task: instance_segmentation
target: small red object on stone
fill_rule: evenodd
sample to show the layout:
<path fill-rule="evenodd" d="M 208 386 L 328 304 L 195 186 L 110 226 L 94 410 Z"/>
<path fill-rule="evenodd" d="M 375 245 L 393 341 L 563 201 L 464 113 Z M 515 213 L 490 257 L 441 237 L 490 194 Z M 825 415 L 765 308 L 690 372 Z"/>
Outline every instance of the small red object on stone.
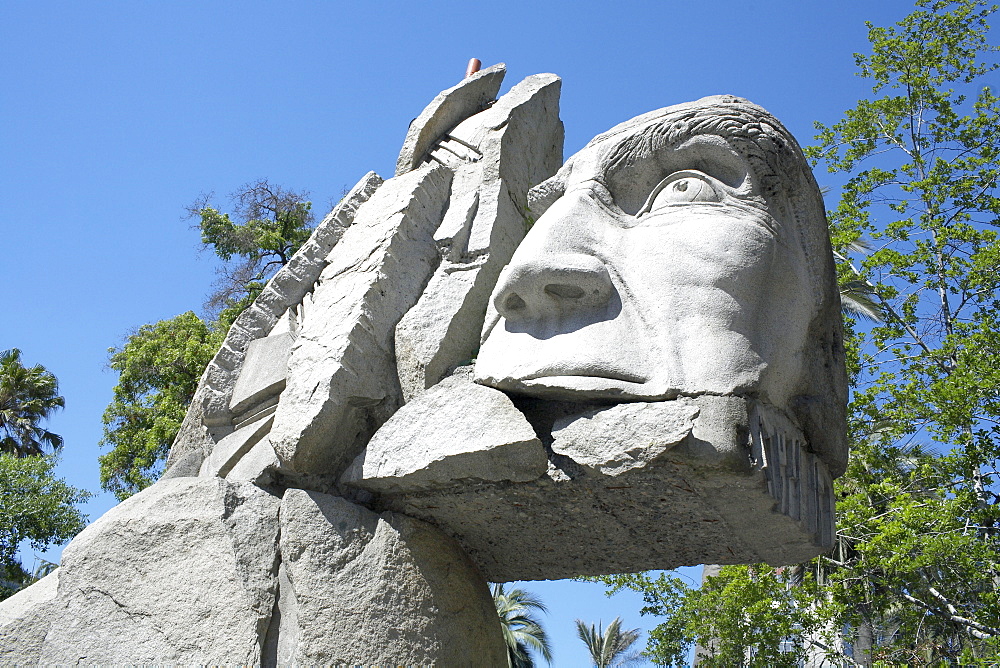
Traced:
<path fill-rule="evenodd" d="M 468 64 L 465 76 L 466 78 L 479 71 L 482 65 L 481 61 L 477 58 L 471 58 Z"/>

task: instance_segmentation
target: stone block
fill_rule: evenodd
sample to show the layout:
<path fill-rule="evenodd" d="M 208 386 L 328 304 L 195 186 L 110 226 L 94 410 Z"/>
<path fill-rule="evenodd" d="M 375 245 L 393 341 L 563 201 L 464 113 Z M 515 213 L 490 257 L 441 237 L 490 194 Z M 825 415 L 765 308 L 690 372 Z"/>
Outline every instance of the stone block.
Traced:
<path fill-rule="evenodd" d="M 282 499 L 280 545 L 282 564 L 278 610 L 281 617 L 277 637 L 272 640 L 276 656 L 287 665 L 379 665 L 506 666 L 506 651 L 492 598 L 480 573 L 450 538 L 428 524 L 392 513 L 377 514 L 342 498 L 290 488 Z"/>
<path fill-rule="evenodd" d="M 402 402 L 392 354 L 394 329 L 402 315 L 414 305 L 440 259 L 432 234 L 441 221 L 452 173 L 444 167 L 425 167 L 387 181 L 357 213 L 357 217 L 333 252 L 300 322 L 298 336 L 289 361 L 288 380 L 276 412 L 271 441 L 283 465 L 299 473 L 332 475 L 336 479 L 355 457 L 373 432 Z"/>
<path fill-rule="evenodd" d="M 294 336 L 287 331 L 251 341 L 248 346 L 240 373 L 232 390 L 230 401 L 230 409 L 235 414 L 241 413 L 267 397 L 279 394 L 284 389 Z"/>
<path fill-rule="evenodd" d="M 807 450 L 801 432 L 777 410 L 739 398 L 706 396 L 661 402 L 640 402 L 602 406 L 519 398 L 514 400 L 547 446 L 548 471 L 534 480 L 491 482 L 461 472 L 450 487 L 437 479 L 427 485 L 418 472 L 408 472 L 390 482 L 378 478 L 369 486 L 364 478 L 367 461 L 348 472 L 355 484 L 378 493 L 379 505 L 430 522 L 458 540 L 489 581 L 549 579 L 715 563 L 800 563 L 830 548 L 833 540 L 832 487 L 826 465 Z M 394 461 L 425 462 L 428 474 L 437 462 L 426 454 L 428 438 L 389 429 L 372 439 L 381 452 L 394 452 Z M 462 387 L 443 383 L 397 412 L 398 421 L 429 396 L 440 406 L 448 406 L 447 392 L 458 406 Z M 522 422 L 513 418 L 508 429 L 517 429 Z M 449 446 L 438 444 L 435 452 L 446 451 Z M 499 423 L 489 431 L 504 433 Z"/>
<path fill-rule="evenodd" d="M 300 278 L 279 294 L 270 282 L 253 306 L 254 311 L 246 318 L 253 320 L 254 332 L 249 331 L 238 322 L 231 327 L 220 351 L 210 364 L 202 378 L 182 426 L 168 456 L 168 466 L 193 451 L 210 452 L 216 441 L 206 426 L 218 428 L 229 424 L 233 416 L 229 409 L 231 395 L 242 367 L 245 353 L 250 342 L 267 334 L 274 324 L 272 318 L 277 317 L 287 308 L 300 302 L 311 290 L 326 262 L 311 263 L 308 278 Z M 307 245 L 318 244 L 328 252 L 338 242 L 344 231 L 353 221 L 356 209 L 369 199 L 382 183 L 382 179 L 373 172 L 368 172 L 329 213 L 313 232 Z M 268 323 L 262 330 L 257 326 Z"/>
<path fill-rule="evenodd" d="M 462 120 L 483 110 L 496 98 L 506 71 L 505 64 L 501 63 L 484 69 L 437 95 L 432 101 L 410 125 L 397 161 L 396 176 L 401 175 L 417 167 L 433 144 Z"/>
<path fill-rule="evenodd" d="M 224 476 L 229 481 L 247 481 L 263 487 L 268 487 L 274 483 L 274 473 L 278 468 L 280 464 L 269 439 L 265 438 L 256 443 L 245 455 L 240 458 Z"/>
<path fill-rule="evenodd" d="M 261 665 L 261 642 L 269 626 L 275 597 L 279 500 L 251 485 L 230 483 L 217 478 L 177 478 L 160 482 L 121 503 L 80 533 L 64 551 L 55 597 L 49 598 L 54 581 L 47 578 L 24 592 L 44 602 L 43 619 L 12 621 L 0 627 L 2 633 L 31 633 L 31 627 L 49 626 L 36 655 L 39 664 L 112 664 L 197 663 Z M 8 600 L 0 604 L 0 610 L 22 607 Z"/>
<path fill-rule="evenodd" d="M 199 475 L 226 477 L 227 473 L 270 431 L 273 420 L 272 414 L 239 428 L 219 440 L 215 447 L 205 460 L 201 466 Z"/>
<path fill-rule="evenodd" d="M 545 450 L 530 425 L 503 392 L 470 383 L 467 377 L 450 377 L 399 410 L 378 431 L 342 480 L 373 492 L 411 492 L 432 489 L 443 489 L 481 481 L 524 482 L 539 479 L 545 472 L 548 464 Z"/>
<path fill-rule="evenodd" d="M 444 247 L 444 259 L 418 303 L 405 316 L 395 330 L 397 368 L 406 401 L 438 382 L 457 366 L 471 359 L 476 353 L 489 299 L 503 266 L 507 264 L 528 227 L 527 200 L 528 189 L 555 173 L 561 163 L 563 130 L 558 114 L 558 101 L 561 82 L 555 75 L 543 74 L 525 78 L 488 109 L 465 119 L 449 132 L 448 137 L 477 156 L 474 162 L 464 161 L 451 151 L 441 153 L 439 161 L 449 164 L 455 172 L 448 209 L 435 237 Z"/>

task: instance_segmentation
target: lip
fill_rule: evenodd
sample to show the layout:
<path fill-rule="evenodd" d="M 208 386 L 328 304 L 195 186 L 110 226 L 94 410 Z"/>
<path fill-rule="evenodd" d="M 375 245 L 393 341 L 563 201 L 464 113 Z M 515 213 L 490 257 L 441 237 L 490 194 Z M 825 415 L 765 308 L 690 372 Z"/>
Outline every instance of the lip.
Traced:
<path fill-rule="evenodd" d="M 555 367 L 550 367 L 524 376 L 516 380 L 527 381 L 561 378 L 591 378 L 615 381 L 639 385 L 649 382 L 648 378 L 634 374 L 624 370 L 610 369 L 601 373 L 595 373 L 591 370 L 575 369 L 567 369 Z"/>
<path fill-rule="evenodd" d="M 514 393 L 545 398 L 567 399 L 567 393 L 571 394 L 573 400 L 594 400 L 637 401 L 666 400 L 676 398 L 680 392 L 678 388 L 668 388 L 649 382 L 635 382 L 590 374 L 586 375 L 554 375 L 536 375 L 531 378 L 476 378 L 477 382 Z"/>

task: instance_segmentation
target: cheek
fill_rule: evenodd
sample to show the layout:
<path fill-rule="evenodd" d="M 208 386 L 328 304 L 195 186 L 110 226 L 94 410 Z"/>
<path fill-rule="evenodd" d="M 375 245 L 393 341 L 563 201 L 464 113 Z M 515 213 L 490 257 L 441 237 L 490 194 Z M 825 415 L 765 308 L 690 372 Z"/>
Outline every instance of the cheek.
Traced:
<path fill-rule="evenodd" d="M 652 226 L 642 226 L 621 230 L 620 240 L 624 247 L 620 256 L 626 259 L 630 269 L 627 273 L 640 276 L 644 282 L 675 284 L 721 288 L 727 291 L 743 292 L 753 286 L 747 284 L 765 277 L 771 267 L 776 243 L 770 232 L 747 218 L 725 215 L 687 215 L 674 222 Z"/>

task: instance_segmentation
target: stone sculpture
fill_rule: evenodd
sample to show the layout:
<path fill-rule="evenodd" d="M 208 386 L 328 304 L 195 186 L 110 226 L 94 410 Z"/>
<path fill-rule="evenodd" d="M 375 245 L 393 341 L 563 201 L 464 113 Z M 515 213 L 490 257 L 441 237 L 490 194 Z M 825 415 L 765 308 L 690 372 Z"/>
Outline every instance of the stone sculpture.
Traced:
<path fill-rule="evenodd" d="M 368 664 L 506 665 L 506 653 L 486 582 L 563 577 L 704 563 L 799 562 L 832 545 L 832 478 L 843 472 L 845 380 L 833 266 L 820 194 L 795 141 L 768 112 L 737 97 L 717 96 L 645 114 L 600 135 L 562 166 L 557 76 L 530 76 L 497 99 L 505 67 L 498 65 L 474 74 L 438 96 L 410 126 L 392 179 L 367 174 L 318 227 L 311 238 L 233 326 L 202 380 L 161 481 L 107 513 L 71 543 L 57 572 L 0 605 L 0 658 L 7 662 L 79 663 L 198 662 Z"/>

